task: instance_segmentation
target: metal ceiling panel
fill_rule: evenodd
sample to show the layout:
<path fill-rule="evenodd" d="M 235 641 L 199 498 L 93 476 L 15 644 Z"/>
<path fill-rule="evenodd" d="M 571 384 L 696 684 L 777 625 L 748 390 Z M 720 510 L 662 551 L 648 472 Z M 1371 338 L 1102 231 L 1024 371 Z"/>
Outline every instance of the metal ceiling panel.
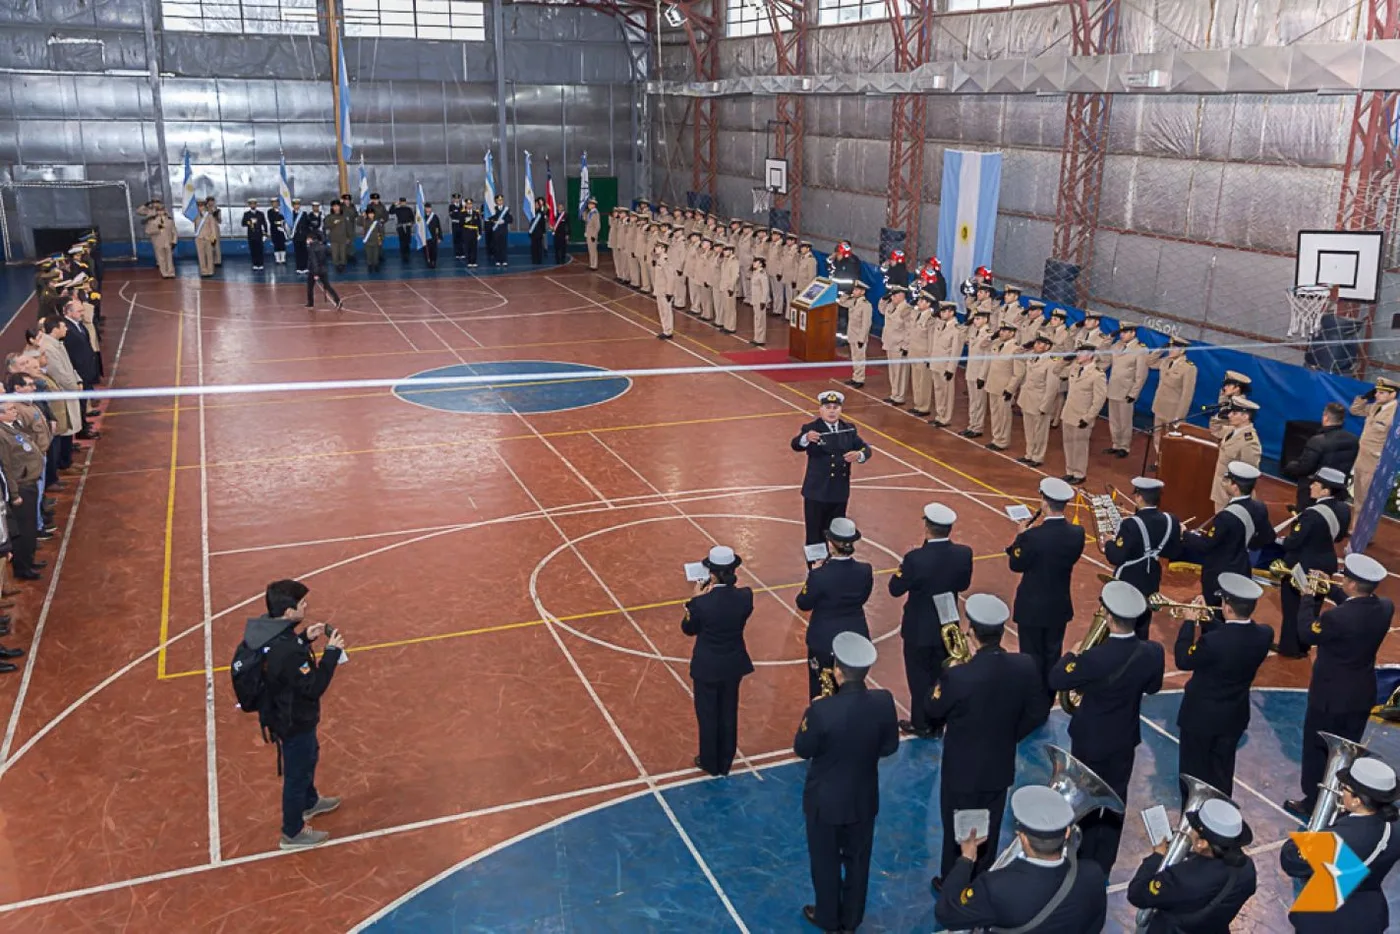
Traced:
<path fill-rule="evenodd" d="M 1259 47 L 1255 48 L 1240 48 L 1230 50 L 1227 71 L 1227 85 L 1234 92 L 1273 92 L 1285 89 L 1288 85 L 1294 55 L 1291 47 Z"/>

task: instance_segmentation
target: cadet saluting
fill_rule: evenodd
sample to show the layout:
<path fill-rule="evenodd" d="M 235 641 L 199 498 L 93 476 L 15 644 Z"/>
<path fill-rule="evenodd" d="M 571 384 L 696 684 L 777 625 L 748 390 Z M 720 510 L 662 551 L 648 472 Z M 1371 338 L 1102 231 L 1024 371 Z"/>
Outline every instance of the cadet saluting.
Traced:
<path fill-rule="evenodd" d="M 1278 540 L 1284 551 L 1283 560 L 1291 567 L 1300 565 L 1305 573 L 1316 570 L 1330 575 L 1336 572 L 1338 566 L 1335 544 L 1343 540 L 1349 532 L 1351 521 L 1351 509 L 1347 502 L 1346 476 L 1335 468 L 1323 467 L 1313 475 L 1310 492 L 1313 502 L 1299 513 L 1288 534 Z M 1286 580 L 1281 582 L 1280 593 L 1282 617 L 1277 650 L 1280 656 L 1287 658 L 1303 658 L 1309 653 L 1306 645 L 1300 644 L 1297 621 L 1300 598 L 1298 590 Z"/>
<path fill-rule="evenodd" d="M 808 654 L 809 698 L 823 693 L 822 672 L 833 668 L 833 638 L 843 631 L 855 632 L 868 639 L 869 633 L 863 607 L 873 591 L 873 570 L 870 564 L 853 560 L 854 544 L 861 536 L 854 523 L 846 517 L 833 519 L 826 537 L 830 558 L 809 570 L 806 582 L 795 600 L 798 610 L 812 613 L 806 635 Z"/>
<path fill-rule="evenodd" d="M 1065 506 L 1075 495 L 1071 486 L 1059 478 L 1045 478 L 1040 483 L 1043 523 L 1033 528 L 1034 517 L 1019 523 L 1020 532 L 1008 548 L 1010 570 L 1022 574 L 1016 593 L 1013 616 L 1018 625 L 1021 650 L 1035 661 L 1042 689 L 1048 692 L 1047 675 L 1062 654 L 1065 629 L 1074 612 L 1070 590 L 1072 570 L 1083 553 L 1085 533 L 1082 527 L 1067 523 L 1064 514 Z"/>
<path fill-rule="evenodd" d="M 728 546 L 715 546 L 702 562 L 710 572 L 709 578 L 697 584 L 695 595 L 686 603 L 682 629 L 685 634 L 696 638 L 690 665 L 699 740 L 699 754 L 693 759 L 696 766 L 711 775 L 722 776 L 729 773 L 737 748 L 737 721 L 740 681 L 754 671 L 742 634 L 753 609 L 753 594 L 750 588 L 736 586 L 736 573 L 742 561 Z"/>
<path fill-rule="evenodd" d="M 1014 780 L 1017 743 L 1046 721 L 1049 711 L 1048 696 L 1032 658 L 1003 650 L 1001 642 L 1009 610 L 1001 599 L 985 593 L 968 596 L 964 607 L 975 653 L 968 663 L 947 669 L 924 702 L 931 728 L 945 727 L 944 750 L 941 768 L 940 812 L 943 831 L 941 874 L 930 883 L 937 893 L 959 857 L 961 842 L 954 838 L 954 811 L 968 809 L 988 809 L 990 833 L 999 833 L 1008 789 Z M 978 871 L 990 867 L 995 849 L 984 842 L 975 861 Z"/>
<path fill-rule="evenodd" d="M 814 700 L 805 713 L 794 740 L 794 753 L 810 761 L 804 786 L 803 803 L 815 904 L 802 907 L 805 919 L 825 931 L 854 931 L 863 921 L 875 822 L 879 807 L 878 759 L 893 754 L 899 746 L 894 701 L 889 691 L 867 689 L 864 678 L 878 657 L 873 643 L 861 636 L 845 631 L 833 641 L 840 683 L 834 695 Z"/>
<path fill-rule="evenodd" d="M 971 547 L 951 542 L 950 535 L 957 516 L 953 510 L 941 504 L 932 503 L 925 506 L 923 512 L 924 544 L 906 554 L 888 584 L 889 595 L 897 598 L 907 594 L 900 630 L 906 676 L 911 698 L 911 719 L 899 723 L 901 731 L 924 737 L 931 736 L 923 702 L 928 696 L 948 657 L 942 636 L 942 627 L 947 622 L 956 622 L 956 615 L 945 621 L 939 612 L 938 602 L 945 602 L 955 611 L 957 596 L 971 585 L 973 557 Z"/>
<path fill-rule="evenodd" d="M 1374 595 L 1375 588 L 1387 578 L 1387 569 L 1377 561 L 1363 554 L 1350 554 L 1344 562 L 1344 584 L 1332 587 L 1328 596 L 1337 606 L 1319 615 L 1321 598 L 1311 593 L 1302 596 L 1296 622 L 1297 634 L 1303 646 L 1318 645 L 1318 657 L 1313 665 L 1304 720 L 1301 777 L 1302 798 L 1285 802 L 1284 808 L 1307 820 L 1313 810 L 1328 754 L 1326 744 L 1317 736 L 1320 730 L 1360 743 L 1376 693 L 1375 665 L 1378 651 L 1389 631 L 1394 614 L 1393 601 Z"/>
<path fill-rule="evenodd" d="M 1020 787 L 1011 798 L 1012 813 L 1024 855 L 1001 868 L 973 877 L 975 856 L 980 840 L 971 837 L 962 843 L 962 854 L 949 874 L 935 906 L 935 918 L 946 928 L 1003 931 L 1034 931 L 1040 934 L 1081 934 L 1103 930 L 1106 918 L 1106 877 L 1098 865 L 1064 852 L 1074 819 L 1072 806 L 1057 792 L 1043 784 Z"/>
<path fill-rule="evenodd" d="M 805 425 L 791 443 L 792 450 L 806 453 L 807 463 L 802 490 L 806 536 L 805 545 L 820 544 L 833 519 L 845 516 L 850 494 L 851 463 L 866 463 L 873 450 L 861 439 L 855 426 L 840 419 L 845 394 L 835 391 L 825 391 L 817 396 L 820 418 Z"/>
<path fill-rule="evenodd" d="M 1252 841 L 1252 833 L 1235 806 L 1226 800 L 1210 799 L 1200 809 L 1186 813 L 1190 848 L 1183 860 L 1167 868 L 1161 867 L 1170 844 L 1164 840 L 1145 858 L 1128 886 L 1127 899 L 1133 906 L 1155 911 L 1146 934 L 1228 934 L 1231 922 L 1256 889 L 1256 870 L 1244 847 Z"/>

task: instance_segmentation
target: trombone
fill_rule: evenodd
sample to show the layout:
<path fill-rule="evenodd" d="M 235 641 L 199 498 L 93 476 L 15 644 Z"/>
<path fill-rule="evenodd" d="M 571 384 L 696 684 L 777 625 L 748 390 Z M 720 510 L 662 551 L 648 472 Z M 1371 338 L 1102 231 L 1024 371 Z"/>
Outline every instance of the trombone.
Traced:
<path fill-rule="evenodd" d="M 1172 618 L 1179 619 L 1189 619 L 1198 622 L 1208 621 L 1214 614 L 1216 609 L 1206 604 L 1174 602 L 1159 592 L 1148 596 L 1147 603 L 1150 610 L 1154 612 L 1167 611 Z"/>

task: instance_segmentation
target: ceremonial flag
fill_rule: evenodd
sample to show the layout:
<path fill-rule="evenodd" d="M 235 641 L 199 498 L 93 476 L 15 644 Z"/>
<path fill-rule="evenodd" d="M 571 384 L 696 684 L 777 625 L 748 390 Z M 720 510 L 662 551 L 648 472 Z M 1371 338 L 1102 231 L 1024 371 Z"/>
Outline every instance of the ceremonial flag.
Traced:
<path fill-rule="evenodd" d="M 582 219 L 585 215 L 588 201 L 591 195 L 589 172 L 586 157 L 586 150 L 581 157 L 580 191 L 579 214 Z"/>
<path fill-rule="evenodd" d="M 359 165 L 359 210 L 362 212 L 366 210 L 370 200 L 370 187 L 367 176 L 363 155 L 361 155 Z"/>
<path fill-rule="evenodd" d="M 546 172 L 547 182 L 545 194 L 548 224 L 552 230 L 559 217 L 559 213 L 552 182 L 552 173 L 548 156 L 546 156 Z"/>
<path fill-rule="evenodd" d="M 992 267 L 997 209 L 1003 154 L 948 149 L 944 155 L 937 246 L 937 254 L 948 266 L 947 281 L 955 285 L 964 282 L 978 266 Z M 964 297 L 953 288 L 955 299 L 961 304 Z"/>
<path fill-rule="evenodd" d="M 523 214 L 527 224 L 533 223 L 535 214 L 533 204 L 535 197 L 532 180 L 532 172 L 531 155 L 528 149 L 525 154 L 523 205 Z"/>
<path fill-rule="evenodd" d="M 493 175 L 493 157 L 491 151 L 487 149 L 484 159 L 485 169 L 484 196 L 483 209 L 489 213 L 494 207 L 494 202 L 497 194 Z"/>
<path fill-rule="evenodd" d="M 337 38 L 337 49 L 339 101 L 338 126 L 343 160 L 348 162 L 351 158 L 352 150 L 350 128 L 350 94 L 343 46 Z"/>
<path fill-rule="evenodd" d="M 283 216 L 285 222 L 289 225 L 293 224 L 295 219 L 292 213 L 291 200 L 292 196 L 289 186 L 285 157 L 283 154 L 280 158 L 280 165 L 277 200 L 279 209 Z"/>
<path fill-rule="evenodd" d="M 414 249 L 421 249 L 427 241 L 427 234 L 425 220 L 425 200 L 421 180 L 416 185 L 416 198 L 414 222 L 411 244 Z"/>
<path fill-rule="evenodd" d="M 191 164 L 191 155 L 187 147 L 183 153 L 183 164 L 184 168 L 183 183 L 183 213 L 191 222 L 195 221 L 198 215 L 198 210 Z"/>

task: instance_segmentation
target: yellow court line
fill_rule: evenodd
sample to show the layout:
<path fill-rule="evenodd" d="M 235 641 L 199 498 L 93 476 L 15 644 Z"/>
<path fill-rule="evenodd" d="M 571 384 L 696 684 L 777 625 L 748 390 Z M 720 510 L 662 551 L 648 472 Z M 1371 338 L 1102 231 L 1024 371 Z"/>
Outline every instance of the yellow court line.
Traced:
<path fill-rule="evenodd" d="M 157 671 L 158 678 L 164 678 L 166 671 L 166 645 L 169 633 L 173 545 L 173 529 L 175 510 L 178 461 L 178 440 L 179 412 L 177 408 L 172 419 L 171 447 L 163 553 L 163 566 Z M 185 317 L 182 313 L 178 320 L 175 365 L 175 385 L 179 387 L 181 378 L 181 363 L 183 348 L 183 328 Z"/>

